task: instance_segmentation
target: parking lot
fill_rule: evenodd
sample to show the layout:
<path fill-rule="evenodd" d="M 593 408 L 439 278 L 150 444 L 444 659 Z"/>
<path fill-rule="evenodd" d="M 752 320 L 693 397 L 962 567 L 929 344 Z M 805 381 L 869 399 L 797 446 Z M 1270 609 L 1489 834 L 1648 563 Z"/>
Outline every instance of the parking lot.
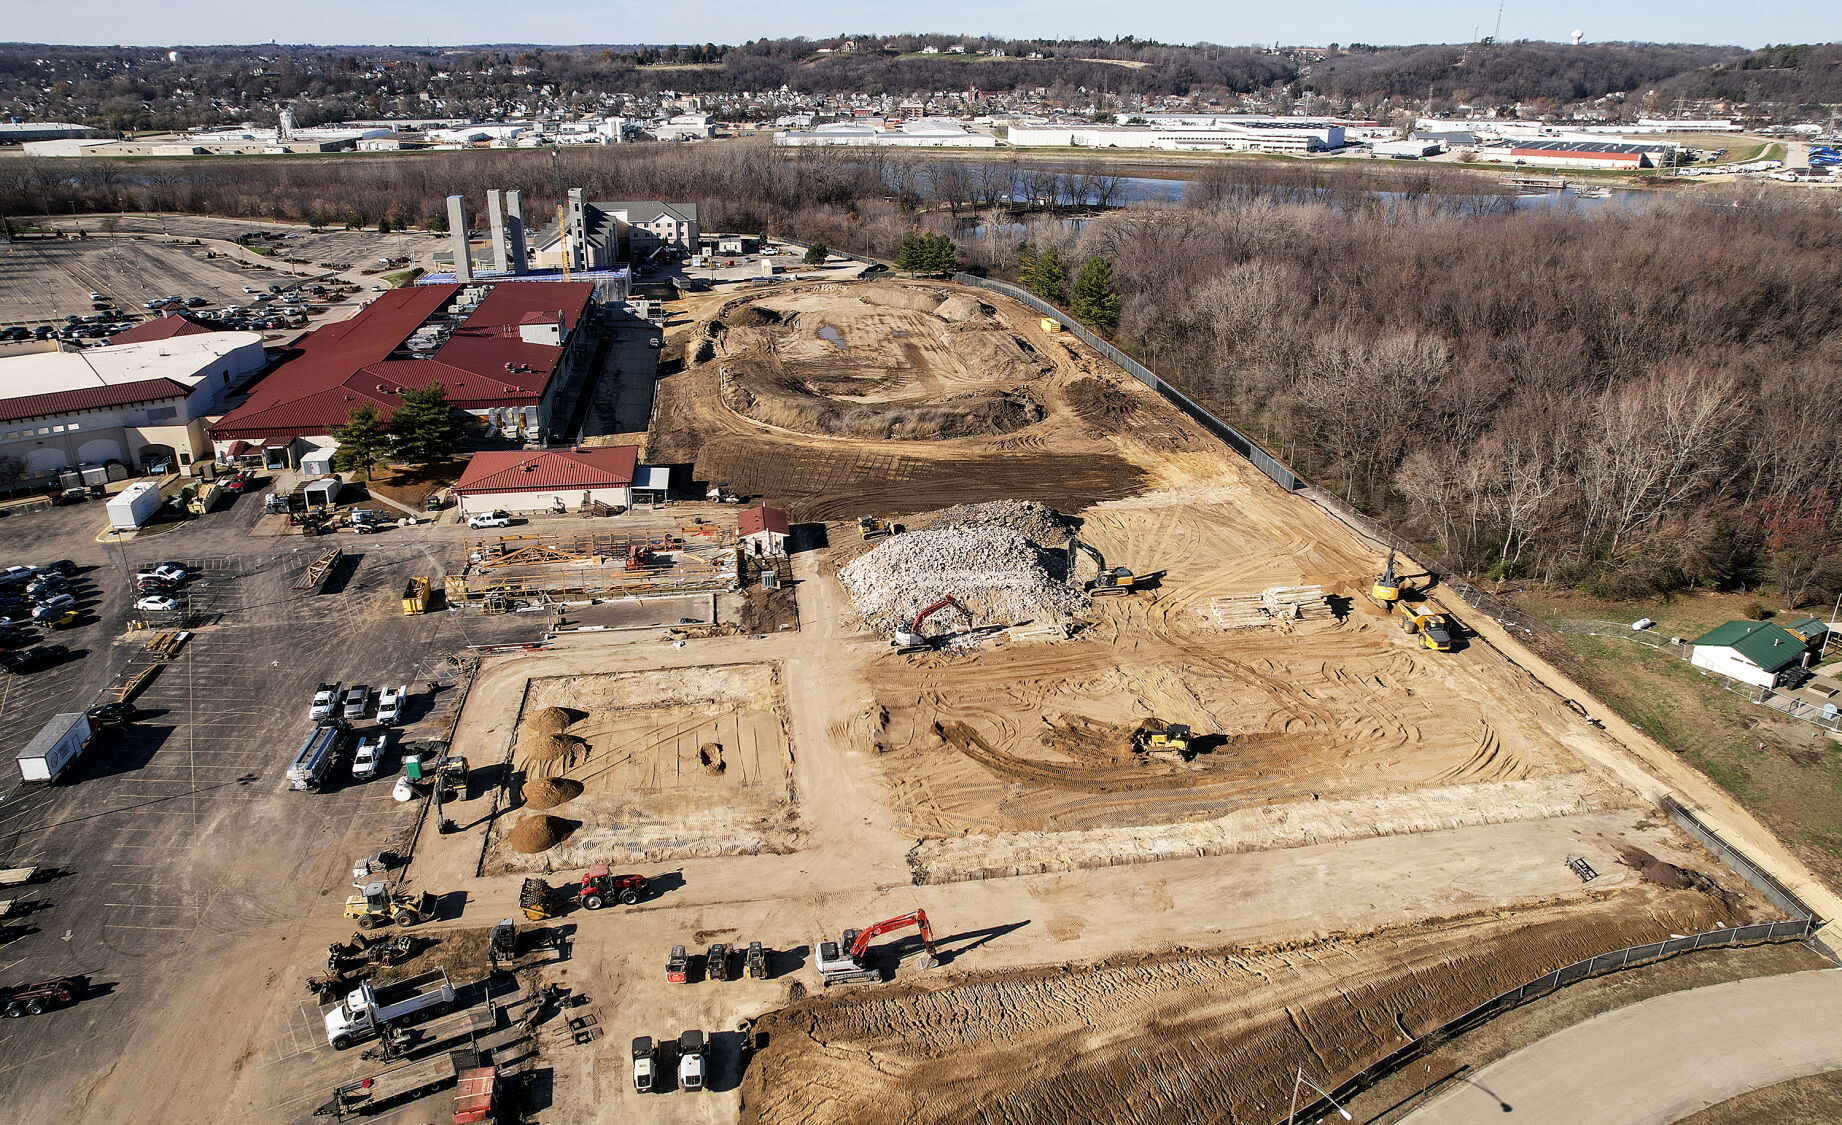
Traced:
<path fill-rule="evenodd" d="M 246 285 L 264 290 L 271 283 L 285 284 L 293 280 L 285 269 L 245 265 L 226 257 L 206 259 L 204 249 L 181 244 L 123 238 L 13 241 L 0 256 L 0 325 L 61 323 L 66 315 L 91 315 L 90 291 L 101 293 L 118 309 L 144 318 L 143 303 L 162 296 L 203 297 L 211 308 L 249 302 Z"/>
<path fill-rule="evenodd" d="M 460 694 L 447 655 L 473 643 L 532 632 L 531 619 L 400 615 L 400 588 L 411 573 L 440 573 L 460 543 L 388 534 L 350 543 L 347 564 L 317 593 L 293 589 L 305 560 L 296 540 L 251 537 L 260 498 L 246 497 L 205 517 L 119 548 L 94 542 L 104 518 L 101 504 L 84 504 L 5 519 L 6 563 L 69 558 L 78 564 L 84 618 L 57 640 L 83 655 L 30 675 L 0 676 L 0 715 L 7 780 L 0 801 L 0 867 L 39 865 L 50 877 L 19 890 L 14 914 L 0 924 L 0 983 L 80 975 L 87 985 L 75 1006 L 0 1026 L 0 1100 L 14 1120 L 62 1120 L 78 1104 L 96 1121 L 172 1121 L 191 1098 L 160 1078 L 189 1059 L 235 1059 L 246 1046 L 250 1065 L 280 1065 L 291 1054 L 277 1045 L 292 1032 L 262 1023 L 270 1004 L 248 1001 L 275 988 L 293 992 L 324 964 L 324 946 L 300 935 L 350 929 L 339 915 L 353 856 L 399 844 L 421 807 L 389 798 L 398 764 L 392 756 L 374 781 L 354 783 L 343 764 L 322 793 L 289 791 L 284 770 L 307 730 L 306 703 L 320 680 L 412 685 L 411 703 L 401 737 L 413 740 L 444 732 Z M 128 568 L 168 559 L 192 565 L 193 636 L 134 700 L 141 713 L 135 724 L 101 729 L 62 782 L 20 786 L 11 759 L 53 713 L 92 707 L 129 666 L 146 663 L 147 630 L 129 631 Z M 119 1063 L 141 1077 L 109 1088 L 136 1091 L 128 1104 L 93 1105 L 85 1091 L 132 1036 L 138 1049 Z M 276 1078 L 292 1099 L 357 1063 L 324 1047 L 311 1075 L 295 1064 Z"/>

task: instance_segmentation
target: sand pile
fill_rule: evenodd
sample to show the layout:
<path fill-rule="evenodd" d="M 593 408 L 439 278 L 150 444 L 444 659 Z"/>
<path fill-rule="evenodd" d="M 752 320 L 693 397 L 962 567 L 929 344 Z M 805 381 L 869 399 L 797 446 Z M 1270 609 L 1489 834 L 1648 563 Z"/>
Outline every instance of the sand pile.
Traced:
<path fill-rule="evenodd" d="M 986 307 L 975 297 L 969 294 L 957 293 L 949 297 L 933 310 L 934 315 L 953 323 L 987 321 L 988 317 Z"/>
<path fill-rule="evenodd" d="M 582 745 L 582 740 L 561 734 L 526 733 L 519 740 L 516 747 L 518 756 L 522 759 L 539 762 L 550 762 L 564 759 Z"/>
<path fill-rule="evenodd" d="M 906 532 L 889 539 L 844 567 L 838 576 L 868 625 L 889 633 L 908 623 L 919 610 L 948 594 L 956 596 L 973 614 L 975 625 L 1064 622 L 1089 605 L 1088 597 L 1054 577 L 1045 566 L 1042 553 L 1022 533 L 1009 527 L 980 526 Z M 952 626 L 955 632 L 966 628 L 962 617 Z"/>
<path fill-rule="evenodd" d="M 572 822 L 552 816 L 541 815 L 527 818 L 512 829 L 506 838 L 512 848 L 522 854 L 536 854 L 554 847 L 569 835 L 576 825 Z"/>
<path fill-rule="evenodd" d="M 553 808 L 581 795 L 584 789 L 582 782 L 569 778 L 538 777 L 527 781 L 523 788 L 523 803 L 527 808 L 538 810 Z"/>
<path fill-rule="evenodd" d="M 575 716 L 566 709 L 556 706 L 546 706 L 536 711 L 524 721 L 525 731 L 548 735 L 562 734 L 575 720 Z"/>
<path fill-rule="evenodd" d="M 699 764 L 704 771 L 712 775 L 721 775 L 726 769 L 721 746 L 714 743 L 703 743 L 699 749 Z"/>

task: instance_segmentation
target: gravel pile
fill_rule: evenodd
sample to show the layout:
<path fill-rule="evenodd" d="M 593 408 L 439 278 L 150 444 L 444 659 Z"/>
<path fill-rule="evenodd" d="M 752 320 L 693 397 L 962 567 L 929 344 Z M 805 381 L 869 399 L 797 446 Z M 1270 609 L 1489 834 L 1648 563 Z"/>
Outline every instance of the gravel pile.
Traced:
<path fill-rule="evenodd" d="M 1065 623 L 1089 604 L 1086 596 L 1053 577 L 1045 567 L 1040 550 L 1013 527 L 986 525 L 912 531 L 890 538 L 843 568 L 838 576 L 868 625 L 888 633 L 905 624 L 922 608 L 951 593 L 972 611 L 975 626 L 1020 624 L 1027 621 Z M 946 609 L 947 620 L 955 631 L 966 627 L 956 613 Z M 938 636 L 941 626 L 931 617 L 927 632 Z"/>
<path fill-rule="evenodd" d="M 1077 524 L 1054 509 L 1036 501 L 1005 500 L 985 503 L 955 506 L 915 516 L 909 526 L 918 530 L 934 530 L 947 528 L 1000 527 L 1016 531 L 1036 546 L 1054 551 L 1063 551 Z"/>

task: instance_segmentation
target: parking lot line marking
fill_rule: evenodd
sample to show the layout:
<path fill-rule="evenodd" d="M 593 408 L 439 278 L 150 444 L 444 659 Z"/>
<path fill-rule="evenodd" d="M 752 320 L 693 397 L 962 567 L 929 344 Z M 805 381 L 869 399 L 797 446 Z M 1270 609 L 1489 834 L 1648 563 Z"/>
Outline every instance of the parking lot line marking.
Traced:
<path fill-rule="evenodd" d="M 155 931 L 167 931 L 190 932 L 197 927 L 187 926 L 163 926 L 139 924 L 104 922 L 102 927 L 113 929 L 125 929 Z"/>

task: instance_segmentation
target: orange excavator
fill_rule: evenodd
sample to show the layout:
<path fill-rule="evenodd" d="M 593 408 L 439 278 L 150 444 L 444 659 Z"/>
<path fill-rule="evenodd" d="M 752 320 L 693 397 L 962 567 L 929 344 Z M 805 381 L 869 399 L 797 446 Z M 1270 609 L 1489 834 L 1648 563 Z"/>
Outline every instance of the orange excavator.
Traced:
<path fill-rule="evenodd" d="M 935 646 L 939 638 L 929 638 L 921 633 L 922 626 L 928 617 L 940 610 L 950 607 L 957 609 L 965 618 L 968 624 L 972 623 L 974 615 L 954 596 L 949 594 L 921 610 L 907 628 L 897 628 L 892 642 L 898 652 L 907 653 L 927 650 Z"/>
<path fill-rule="evenodd" d="M 835 984 L 881 980 L 881 970 L 866 965 L 865 956 L 872 941 L 879 936 L 912 926 L 918 928 L 924 952 L 918 964 L 918 968 L 929 969 L 939 964 L 938 953 L 925 911 L 918 909 L 907 914 L 879 922 L 865 929 L 846 929 L 838 942 L 822 940 L 818 943 L 817 965 L 823 986 L 829 987 Z"/>

